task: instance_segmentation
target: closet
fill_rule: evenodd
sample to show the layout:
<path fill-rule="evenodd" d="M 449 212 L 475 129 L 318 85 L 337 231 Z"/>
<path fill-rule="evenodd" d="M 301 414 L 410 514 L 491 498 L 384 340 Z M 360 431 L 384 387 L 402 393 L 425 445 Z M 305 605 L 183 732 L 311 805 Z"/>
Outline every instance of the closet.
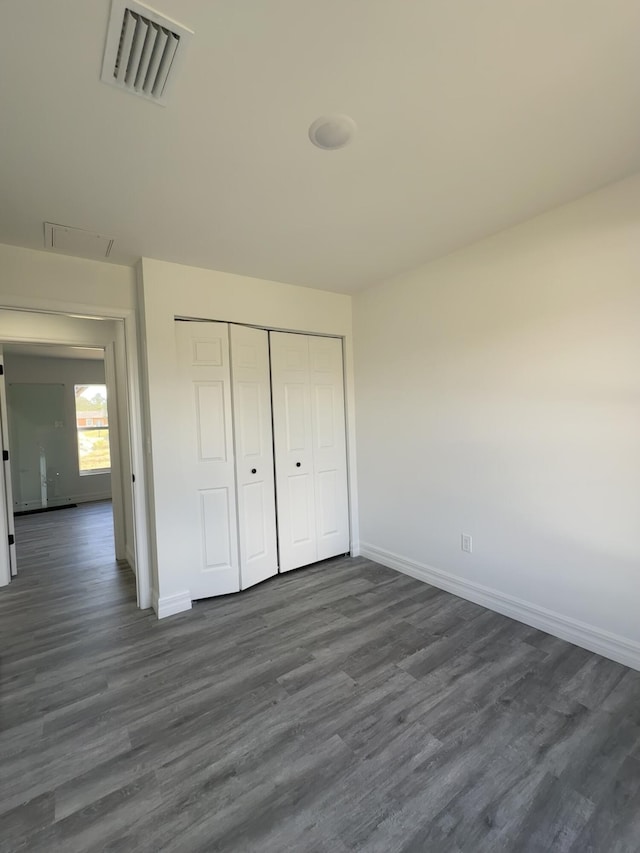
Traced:
<path fill-rule="evenodd" d="M 189 529 L 185 538 L 185 567 L 193 600 L 243 590 L 273 575 L 349 551 L 349 538 L 342 342 L 334 338 L 280 332 L 220 322 L 175 321 L 177 365 L 176 414 L 179 426 L 178 447 L 182 477 L 176 484 L 176 496 L 184 506 Z"/>

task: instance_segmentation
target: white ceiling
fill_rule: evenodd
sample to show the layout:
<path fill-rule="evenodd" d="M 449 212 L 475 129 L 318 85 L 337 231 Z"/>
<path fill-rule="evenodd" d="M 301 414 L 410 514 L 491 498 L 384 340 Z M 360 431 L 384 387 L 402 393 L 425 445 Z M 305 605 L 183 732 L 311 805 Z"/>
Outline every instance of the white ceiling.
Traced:
<path fill-rule="evenodd" d="M 215 0 L 151 0 L 150 5 L 196 31 L 166 109 L 99 82 L 110 0 L 2 0 L 0 10 L 3 37 L 0 55 L 0 242 L 42 248 L 44 219 L 116 237 L 111 260 L 128 264 L 141 255 L 338 291 L 356 290 L 640 170 L 639 0 Z M 350 147 L 328 153 L 310 145 L 307 128 L 318 115 L 348 113 L 359 125 Z"/>

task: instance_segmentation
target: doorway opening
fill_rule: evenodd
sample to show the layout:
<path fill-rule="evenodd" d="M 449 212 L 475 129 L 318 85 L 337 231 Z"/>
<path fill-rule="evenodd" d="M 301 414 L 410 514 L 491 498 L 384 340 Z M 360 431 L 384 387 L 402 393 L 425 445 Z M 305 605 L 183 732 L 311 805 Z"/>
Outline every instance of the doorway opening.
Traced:
<path fill-rule="evenodd" d="M 8 429 L 8 476 L 14 517 L 15 555 L 14 578 L 18 572 L 37 573 L 39 583 L 44 581 L 43 570 L 71 571 L 74 578 L 80 570 L 87 574 L 96 563 L 105 568 L 116 565 L 111 473 L 111 444 L 118 446 L 116 412 L 112 404 L 109 419 L 109 397 L 105 375 L 105 351 L 101 348 L 77 348 L 15 344 L 3 345 L 5 394 Z"/>
<path fill-rule="evenodd" d="M 137 363 L 134 325 L 130 322 L 127 336 L 126 318 L 90 318 L 0 308 L 0 421 L 4 465 L 0 466 L 0 587 L 19 576 L 22 570 L 43 580 L 42 572 L 65 574 L 66 581 L 84 589 L 91 569 L 102 582 L 111 581 L 143 609 L 151 605 L 146 536 L 146 510 L 143 489 L 142 434 L 137 397 Z M 138 470 L 138 488 L 133 470 Z"/>

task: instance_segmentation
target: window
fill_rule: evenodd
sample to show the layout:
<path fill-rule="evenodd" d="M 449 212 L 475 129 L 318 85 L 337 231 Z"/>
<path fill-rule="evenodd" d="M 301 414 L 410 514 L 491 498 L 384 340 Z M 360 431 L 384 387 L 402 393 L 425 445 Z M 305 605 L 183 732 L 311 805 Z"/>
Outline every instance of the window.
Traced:
<path fill-rule="evenodd" d="M 108 473 L 110 469 L 110 457 L 109 434 L 107 404 L 107 393 L 105 385 L 74 385 L 75 398 L 79 472 L 81 476 L 99 473 Z"/>

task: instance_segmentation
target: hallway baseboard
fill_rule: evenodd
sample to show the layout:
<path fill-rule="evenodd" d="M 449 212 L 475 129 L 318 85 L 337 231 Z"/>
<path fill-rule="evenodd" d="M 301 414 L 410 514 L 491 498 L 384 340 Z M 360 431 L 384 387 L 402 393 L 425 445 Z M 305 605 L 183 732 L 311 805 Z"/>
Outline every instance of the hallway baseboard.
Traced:
<path fill-rule="evenodd" d="M 14 517 L 50 512 L 73 508 L 77 508 L 77 503 L 69 503 L 54 506 L 29 509 L 17 511 L 14 512 Z"/>
<path fill-rule="evenodd" d="M 48 507 L 44 509 L 55 509 L 69 507 L 74 507 L 81 504 L 98 502 L 103 501 L 111 501 L 112 497 L 110 492 L 95 492 L 97 493 L 68 495 L 66 499 L 67 503 L 61 503 L 55 506 Z M 43 509 L 40 501 L 26 501 L 19 504 L 18 508 L 14 510 L 14 515 L 22 514 L 36 510 Z"/>

